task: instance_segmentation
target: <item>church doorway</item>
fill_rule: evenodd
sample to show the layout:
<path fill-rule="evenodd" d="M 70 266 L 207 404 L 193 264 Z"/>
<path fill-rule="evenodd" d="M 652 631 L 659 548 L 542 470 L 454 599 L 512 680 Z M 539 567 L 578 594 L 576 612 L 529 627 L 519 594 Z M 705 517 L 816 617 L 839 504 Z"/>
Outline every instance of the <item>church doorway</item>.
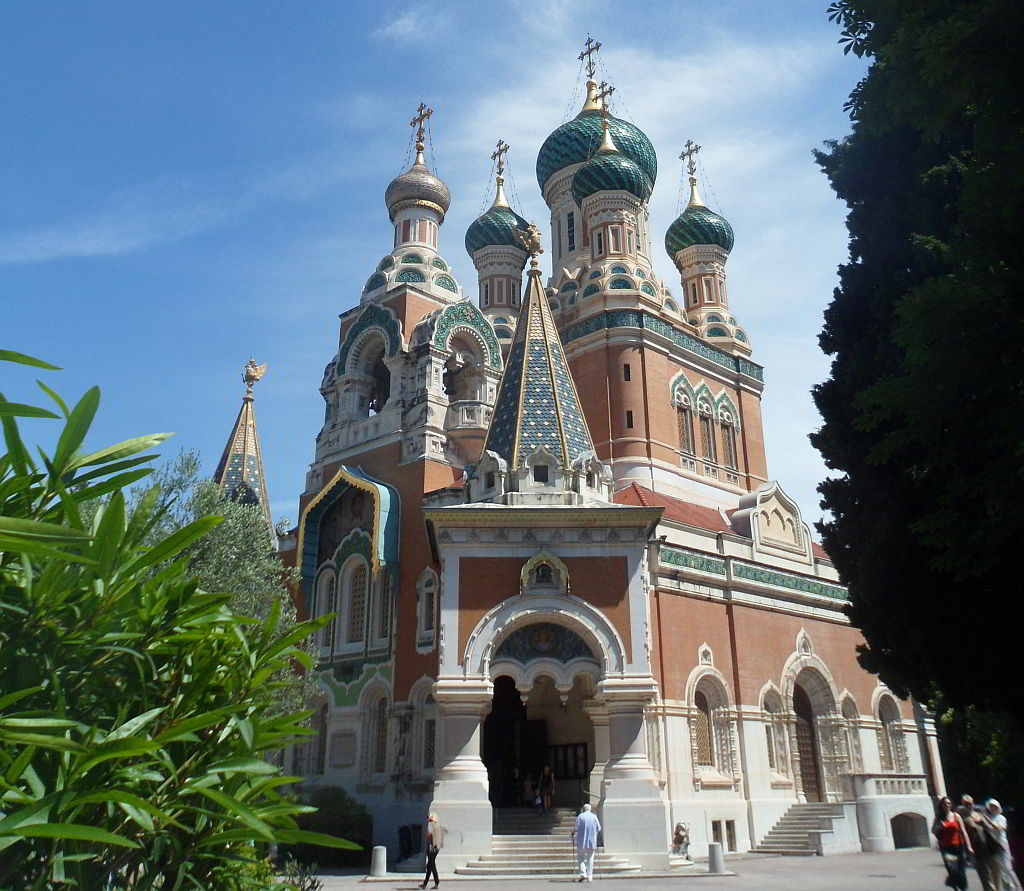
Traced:
<path fill-rule="evenodd" d="M 820 757 L 815 716 L 810 697 L 804 687 L 798 683 L 794 686 L 793 705 L 796 721 L 796 733 L 797 751 L 802 788 L 807 802 L 818 802 L 823 801 Z"/>
<path fill-rule="evenodd" d="M 594 761 L 594 732 L 592 722 L 583 710 L 583 701 L 590 695 L 591 678 L 577 675 L 569 691 L 559 691 L 551 677 L 543 675 L 536 678 L 526 695 L 522 694 L 512 677 L 503 674 L 495 679 L 491 713 L 483 720 L 482 757 L 488 773 L 490 802 L 495 807 L 532 807 L 540 777 L 545 767 L 551 767 L 555 778 L 554 807 L 576 807 L 582 799 Z"/>

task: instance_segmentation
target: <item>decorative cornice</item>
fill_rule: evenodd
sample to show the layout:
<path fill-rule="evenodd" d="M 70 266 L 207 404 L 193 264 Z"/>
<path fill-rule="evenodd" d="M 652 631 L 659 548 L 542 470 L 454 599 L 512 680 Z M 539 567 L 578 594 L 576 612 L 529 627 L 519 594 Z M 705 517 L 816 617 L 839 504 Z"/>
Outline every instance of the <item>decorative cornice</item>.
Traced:
<path fill-rule="evenodd" d="M 848 600 L 848 593 L 845 587 L 802 576 L 765 568 L 733 560 L 732 565 L 733 577 L 765 584 L 844 601 Z"/>
<path fill-rule="evenodd" d="M 711 556 L 694 550 L 662 546 L 659 557 L 662 563 L 689 568 L 704 572 L 722 576 L 726 576 L 726 561 L 721 558 Z"/>

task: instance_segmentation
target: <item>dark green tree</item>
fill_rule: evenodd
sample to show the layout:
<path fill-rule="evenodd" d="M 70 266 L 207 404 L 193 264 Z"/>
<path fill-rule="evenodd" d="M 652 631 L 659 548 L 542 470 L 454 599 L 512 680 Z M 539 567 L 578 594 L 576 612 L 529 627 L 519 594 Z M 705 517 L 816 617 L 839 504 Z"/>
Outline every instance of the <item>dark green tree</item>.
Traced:
<path fill-rule="evenodd" d="M 860 661 L 897 691 L 959 710 L 996 715 L 991 726 L 1024 725 L 1024 687 L 1016 682 L 1022 660 L 1015 606 L 1024 498 L 1024 317 L 1021 219 L 1024 215 L 1024 127 L 1021 53 L 1024 5 L 1013 0 L 839 0 L 828 9 L 841 26 L 846 50 L 873 61 L 849 99 L 852 134 L 816 156 L 837 194 L 849 206 L 850 260 L 839 270 L 840 284 L 826 313 L 821 346 L 833 359 L 830 377 L 813 392 L 825 424 L 811 439 L 835 474 L 818 488 L 832 518 L 820 526 L 825 545 L 850 590 L 850 617 L 866 637 Z"/>

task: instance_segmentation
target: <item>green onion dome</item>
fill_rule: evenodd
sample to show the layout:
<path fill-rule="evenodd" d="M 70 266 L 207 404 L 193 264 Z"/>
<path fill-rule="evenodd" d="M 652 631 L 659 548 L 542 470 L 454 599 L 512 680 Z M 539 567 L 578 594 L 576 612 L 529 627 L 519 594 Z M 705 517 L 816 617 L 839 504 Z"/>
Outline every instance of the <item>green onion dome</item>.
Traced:
<path fill-rule="evenodd" d="M 519 236 L 529 227 L 527 221 L 512 210 L 505 201 L 502 185 L 499 181 L 495 201 L 487 211 L 471 223 L 467 230 L 465 238 L 465 247 L 471 257 L 480 249 L 491 246 L 506 246 L 518 248 L 523 251 L 523 261 L 525 266 L 525 252 Z"/>
<path fill-rule="evenodd" d="M 537 180 L 542 190 L 552 175 L 573 164 L 584 163 L 592 156 L 602 140 L 603 118 L 601 107 L 596 98 L 596 84 L 588 82 L 588 97 L 581 112 L 574 118 L 559 127 L 546 138 L 539 152 L 536 165 Z M 609 115 L 608 120 L 610 132 L 620 152 L 640 167 L 646 175 L 652 187 L 657 178 L 657 157 L 651 141 L 640 129 L 628 122 Z"/>
<path fill-rule="evenodd" d="M 734 231 L 727 220 L 704 205 L 696 189 L 696 181 L 691 178 L 691 195 L 689 203 L 683 212 L 670 226 L 665 235 L 665 246 L 670 258 L 674 259 L 679 250 L 695 245 L 717 245 L 727 253 L 732 250 L 734 243 Z"/>
<path fill-rule="evenodd" d="M 628 192 L 644 203 L 651 196 L 652 184 L 646 173 L 637 163 L 618 151 L 617 147 L 606 142 L 598 153 L 575 173 L 572 183 L 573 199 L 580 208 L 586 198 L 598 192 L 619 190 Z"/>

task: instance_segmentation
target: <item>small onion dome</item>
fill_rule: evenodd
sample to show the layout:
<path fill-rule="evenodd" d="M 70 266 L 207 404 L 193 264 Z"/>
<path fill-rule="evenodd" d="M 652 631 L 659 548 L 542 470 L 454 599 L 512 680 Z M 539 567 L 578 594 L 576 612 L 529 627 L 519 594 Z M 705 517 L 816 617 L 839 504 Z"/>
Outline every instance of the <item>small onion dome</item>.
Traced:
<path fill-rule="evenodd" d="M 590 80 L 587 84 L 588 95 L 583 108 L 577 116 L 559 127 L 549 135 L 542 145 L 537 159 L 536 170 L 537 179 L 542 191 L 549 178 L 559 171 L 574 164 L 587 162 L 602 139 L 602 108 L 597 99 L 597 85 Z M 657 175 L 657 157 L 651 141 L 639 128 L 628 122 L 608 115 L 608 124 L 616 145 L 622 154 L 638 165 L 644 171 L 653 188 Z"/>
<path fill-rule="evenodd" d="M 683 212 L 670 226 L 665 235 L 665 246 L 670 258 L 674 259 L 679 250 L 695 245 L 717 245 L 727 253 L 734 247 L 734 231 L 727 220 L 704 205 L 697 191 L 695 179 L 691 177 L 691 195 L 689 203 Z"/>
<path fill-rule="evenodd" d="M 577 205 L 581 207 L 585 198 L 602 191 L 627 191 L 643 202 L 649 198 L 652 190 L 652 184 L 644 170 L 635 162 L 620 152 L 612 140 L 610 127 L 604 131 L 604 139 L 598 151 L 590 161 L 576 171 L 572 183 L 572 194 Z"/>
<path fill-rule="evenodd" d="M 465 247 L 471 257 L 480 249 L 491 246 L 506 246 L 518 248 L 523 251 L 525 264 L 525 251 L 519 237 L 528 227 L 528 222 L 509 207 L 504 196 L 502 177 L 498 177 L 496 197 L 490 208 L 468 227 L 465 238 Z"/>
<path fill-rule="evenodd" d="M 402 206 L 419 203 L 431 207 L 440 213 L 442 220 L 450 205 L 450 195 L 448 187 L 443 181 L 428 170 L 424 160 L 422 143 L 416 143 L 417 152 L 415 162 L 411 168 L 394 179 L 386 189 L 385 200 L 390 217 L 393 222 L 395 213 Z"/>

